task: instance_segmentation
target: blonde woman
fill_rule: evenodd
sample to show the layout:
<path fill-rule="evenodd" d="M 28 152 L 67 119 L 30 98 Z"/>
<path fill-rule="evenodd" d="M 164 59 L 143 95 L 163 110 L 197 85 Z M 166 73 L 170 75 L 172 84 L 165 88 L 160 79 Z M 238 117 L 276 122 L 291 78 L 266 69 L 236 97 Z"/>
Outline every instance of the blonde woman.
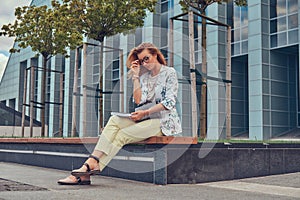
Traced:
<path fill-rule="evenodd" d="M 132 49 L 127 59 L 126 65 L 130 69 L 128 73 L 133 83 L 133 98 L 138 107 L 135 112 L 131 112 L 131 117 L 127 118 L 125 117 L 111 116 L 102 133 L 96 145 L 94 150 L 90 156 L 80 168 L 72 171 L 70 176 L 64 179 L 59 180 L 58 183 L 64 185 L 86 185 L 91 183 L 90 176 L 101 172 L 124 145 L 141 141 L 153 136 L 170 136 L 181 133 L 181 124 L 175 107 L 178 88 L 178 84 L 176 72 L 173 68 L 166 66 L 166 62 L 164 57 L 160 50 L 151 43 L 143 43 Z"/>

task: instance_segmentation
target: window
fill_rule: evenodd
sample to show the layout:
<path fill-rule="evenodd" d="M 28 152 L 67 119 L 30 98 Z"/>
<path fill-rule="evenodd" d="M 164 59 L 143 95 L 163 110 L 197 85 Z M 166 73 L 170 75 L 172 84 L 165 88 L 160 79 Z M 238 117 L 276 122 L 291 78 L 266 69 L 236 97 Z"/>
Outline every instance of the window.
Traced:
<path fill-rule="evenodd" d="M 297 14 L 298 8 L 298 1 L 296 0 L 270 0 L 270 31 L 271 48 L 274 48 L 282 46 L 289 44 L 292 44 L 297 43 L 298 39 L 298 12 Z"/>
<path fill-rule="evenodd" d="M 112 80 L 118 80 L 119 78 L 119 60 L 116 60 L 114 61 L 113 62 L 112 76 Z"/>
<path fill-rule="evenodd" d="M 232 31 L 232 55 L 236 55 L 245 54 L 248 52 L 248 44 L 247 39 L 248 41 L 248 7 L 241 7 L 232 5 L 233 7 L 233 19 L 234 27 Z"/>
<path fill-rule="evenodd" d="M 297 0 L 289 0 L 287 1 L 288 5 L 287 3 L 288 7 L 288 13 L 296 13 L 298 10 L 298 4 Z"/>

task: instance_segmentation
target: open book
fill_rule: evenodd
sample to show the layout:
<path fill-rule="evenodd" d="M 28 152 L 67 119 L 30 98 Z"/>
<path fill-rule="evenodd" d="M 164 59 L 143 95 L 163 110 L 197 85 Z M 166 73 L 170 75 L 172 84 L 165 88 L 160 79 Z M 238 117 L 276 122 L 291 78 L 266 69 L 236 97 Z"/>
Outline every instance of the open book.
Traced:
<path fill-rule="evenodd" d="M 111 112 L 111 115 L 115 115 L 121 117 L 131 117 L 131 114 L 129 113 L 115 112 Z"/>

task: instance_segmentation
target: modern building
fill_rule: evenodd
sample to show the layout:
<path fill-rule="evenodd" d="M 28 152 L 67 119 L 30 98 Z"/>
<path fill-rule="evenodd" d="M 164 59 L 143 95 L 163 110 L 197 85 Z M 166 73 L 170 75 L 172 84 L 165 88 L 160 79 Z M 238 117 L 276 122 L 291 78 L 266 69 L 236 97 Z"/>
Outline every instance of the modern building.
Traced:
<path fill-rule="evenodd" d="M 250 0 L 247 7 L 238 7 L 232 3 L 224 4 L 213 4 L 207 8 L 207 16 L 232 26 L 231 78 L 232 83 L 231 116 L 231 129 L 232 137 L 247 138 L 254 140 L 276 139 L 286 137 L 290 139 L 300 137 L 299 129 L 300 125 L 299 78 L 299 16 L 300 6 L 297 0 Z M 126 66 L 119 66 L 125 63 L 128 52 L 134 47 L 144 41 L 152 42 L 159 47 L 169 60 L 170 41 L 168 36 L 169 28 L 169 19 L 182 13 L 178 0 L 158 0 L 155 14 L 148 13 L 144 26 L 136 30 L 134 34 L 125 35 L 121 34 L 106 38 L 105 46 L 109 47 L 104 56 L 104 70 L 99 73 L 99 47 L 95 41 L 88 41 L 86 73 L 83 73 L 83 61 L 85 52 L 81 49 L 78 82 L 78 88 L 76 92 L 76 127 L 78 136 L 98 136 L 98 100 L 100 95 L 98 91 L 99 75 L 103 73 L 103 105 L 104 125 L 109 117 L 111 111 L 119 111 L 123 106 L 125 111 L 129 111 L 133 108 L 131 96 L 132 92 L 131 82 L 126 79 Z M 174 66 L 178 74 L 180 85 L 177 108 L 181 117 L 184 136 L 191 136 L 191 130 L 191 98 L 189 59 L 188 23 L 183 21 L 174 21 Z M 31 66 L 41 66 L 42 58 L 37 56 L 28 48 L 11 55 L 0 85 L 0 101 L 10 107 L 18 111 L 22 111 L 25 69 Z M 207 139 L 213 139 L 224 138 L 226 130 L 225 83 L 208 78 L 207 85 Z M 224 27 L 208 25 L 207 30 L 207 48 L 208 52 L 207 71 L 208 76 L 225 80 L 226 60 L 226 45 L 227 33 Z M 70 58 L 58 56 L 52 58 L 48 64 L 49 69 L 64 72 L 63 133 L 66 137 L 71 135 L 75 55 L 72 50 Z M 59 102 L 59 74 L 50 71 L 47 77 L 47 93 L 46 120 L 49 136 L 55 136 L 59 128 L 59 106 L 55 103 Z M 195 59 L 197 70 L 201 73 L 201 24 L 198 23 L 194 30 L 195 48 Z M 40 102 L 41 76 L 41 71 L 36 70 L 34 78 L 34 102 Z M 31 4 L 36 5 L 49 4 L 51 0 L 33 0 Z M 34 118 L 40 120 L 40 108 L 34 108 Z M 30 90 L 30 77 L 28 74 L 27 87 L 28 102 Z M 120 101 L 122 85 L 124 89 L 125 102 Z M 197 94 L 199 98 L 201 90 L 198 84 Z M 201 21 L 200 17 L 195 17 L 195 21 Z M 28 107 L 25 114 L 29 115 Z M 198 99 L 198 106 L 202 102 Z"/>

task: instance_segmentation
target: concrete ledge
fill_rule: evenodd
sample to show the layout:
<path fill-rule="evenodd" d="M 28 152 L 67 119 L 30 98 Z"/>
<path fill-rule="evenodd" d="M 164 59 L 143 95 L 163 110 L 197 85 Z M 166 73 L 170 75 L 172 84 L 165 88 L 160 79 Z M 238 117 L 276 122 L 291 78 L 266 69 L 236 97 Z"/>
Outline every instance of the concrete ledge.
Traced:
<path fill-rule="evenodd" d="M 102 175 L 122 178 L 159 184 L 196 183 L 236 179 L 277 174 L 296 172 L 300 172 L 300 143 L 294 143 L 289 144 L 285 143 L 266 144 L 262 143 L 234 143 L 230 144 L 218 143 L 181 144 L 169 143 L 163 143 L 170 140 L 163 140 L 162 143 L 148 143 L 126 145 L 102 173 Z M 66 139 L 58 138 L 26 138 L 28 139 L 0 138 L 0 161 L 5 162 L 13 162 L 23 164 L 66 170 L 71 170 L 80 167 L 90 153 L 94 148 L 97 138 L 70 138 Z M 187 142 L 185 139 L 180 142 Z M 152 138 L 152 142 L 156 140 Z"/>

